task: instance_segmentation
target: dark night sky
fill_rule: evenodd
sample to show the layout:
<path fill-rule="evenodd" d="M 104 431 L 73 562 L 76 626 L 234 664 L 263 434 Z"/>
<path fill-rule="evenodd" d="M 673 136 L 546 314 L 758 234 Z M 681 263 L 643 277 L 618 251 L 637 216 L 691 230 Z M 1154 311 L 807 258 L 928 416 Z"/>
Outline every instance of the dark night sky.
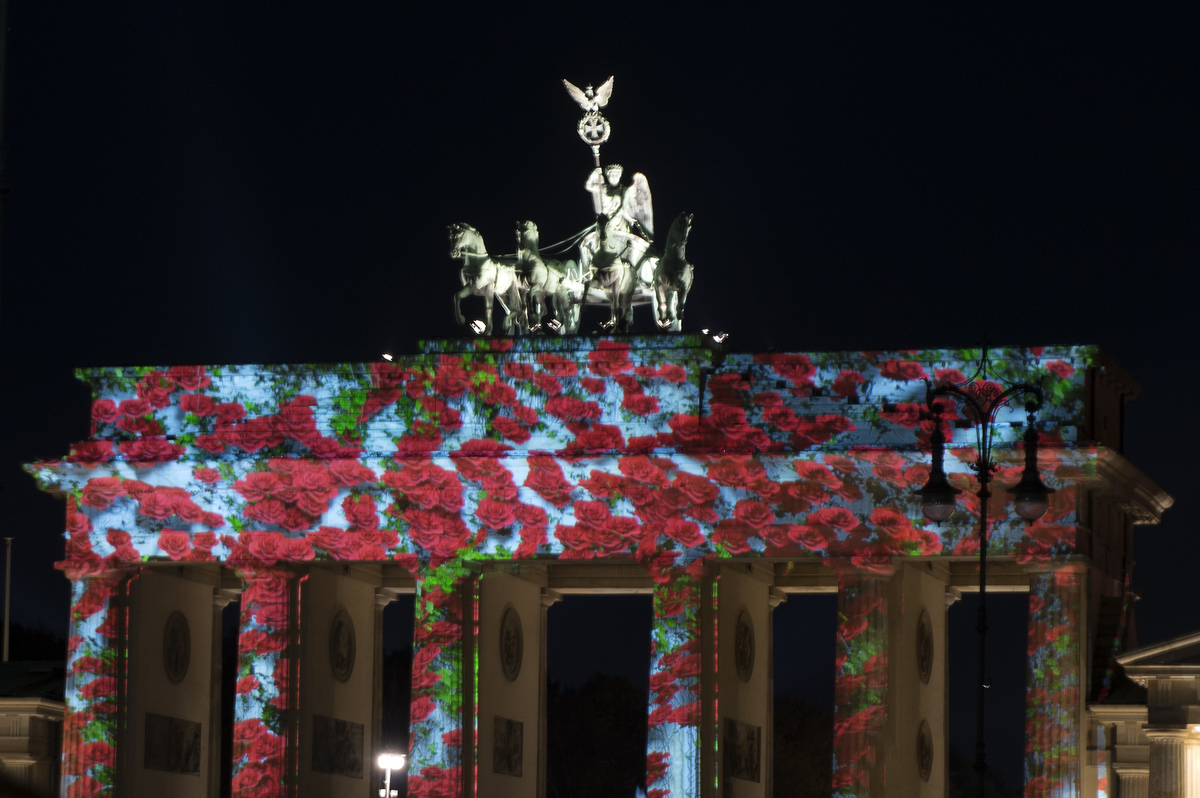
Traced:
<path fill-rule="evenodd" d="M 61 555 L 62 504 L 37 492 L 17 464 L 66 454 L 68 443 L 87 436 L 87 397 L 71 370 L 82 365 L 366 360 L 414 349 L 418 338 L 457 335 L 449 305 L 458 270 L 446 255 L 444 225 L 461 219 L 480 227 L 494 252 L 509 249 L 514 219 L 535 219 L 547 241 L 561 239 L 590 223 L 590 201 L 582 186 L 592 158 L 573 130 L 579 114 L 558 79 L 597 83 L 615 73 L 611 137 L 602 157 L 648 175 L 661 225 L 683 209 L 696 213 L 688 254 L 698 269 L 687 325 L 729 330 L 736 348 L 803 351 L 995 344 L 1097 343 L 1144 386 L 1127 413 L 1127 456 L 1179 501 L 1161 526 L 1139 531 L 1136 575 L 1142 643 L 1195 630 L 1191 584 L 1200 514 L 1192 500 L 1186 458 L 1200 438 L 1183 411 L 1200 392 L 1194 361 L 1198 251 L 1198 10 L 1196 3 L 943 6 L 939 11 L 838 3 L 693 7 L 420 3 L 39 2 L 11 4 L 7 136 L 11 183 L 3 245 L 2 329 L 4 530 L 15 540 L 14 620 L 62 628 L 66 618 L 67 582 L 50 567 Z"/>

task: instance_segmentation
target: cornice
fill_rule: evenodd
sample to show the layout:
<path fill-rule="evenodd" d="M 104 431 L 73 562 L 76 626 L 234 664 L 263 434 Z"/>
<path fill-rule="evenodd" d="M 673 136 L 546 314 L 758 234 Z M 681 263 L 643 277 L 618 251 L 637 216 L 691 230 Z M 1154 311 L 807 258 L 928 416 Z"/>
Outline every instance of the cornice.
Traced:
<path fill-rule="evenodd" d="M 1175 499 L 1115 450 L 1104 447 L 1096 447 L 1096 468 L 1094 474 L 1075 477 L 1076 482 L 1102 489 L 1104 493 L 1114 499 L 1122 511 L 1126 512 L 1135 525 L 1160 524 L 1162 514 L 1173 505 Z"/>

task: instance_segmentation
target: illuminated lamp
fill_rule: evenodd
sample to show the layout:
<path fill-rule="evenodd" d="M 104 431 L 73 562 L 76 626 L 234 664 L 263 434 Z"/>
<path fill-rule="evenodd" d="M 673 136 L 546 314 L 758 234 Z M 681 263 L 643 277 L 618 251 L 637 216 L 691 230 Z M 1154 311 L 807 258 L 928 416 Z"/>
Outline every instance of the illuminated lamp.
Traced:
<path fill-rule="evenodd" d="M 393 356 L 390 354 L 385 353 L 381 355 L 383 359 L 389 362 L 393 362 Z"/>
<path fill-rule="evenodd" d="M 930 476 L 925 486 L 915 492 L 921 497 L 921 511 L 927 519 L 939 524 L 950 519 L 956 509 L 956 495 L 962 491 L 950 485 L 946 476 L 943 465 L 945 439 L 940 418 L 936 415 L 934 429 L 931 436 L 932 452 L 932 462 Z"/>
<path fill-rule="evenodd" d="M 974 424 L 978 457 L 970 466 L 978 482 L 979 514 L 979 595 L 977 628 L 979 639 L 976 722 L 976 754 L 974 767 L 981 798 L 985 796 L 986 773 L 985 738 L 985 693 L 990 684 L 986 674 L 987 574 L 989 540 L 988 499 L 992 496 L 989 485 L 998 466 L 993 457 L 993 445 L 996 440 L 998 413 L 1015 397 L 1026 396 L 1025 410 L 1029 414 L 1025 434 L 1026 466 L 1021 482 L 1009 490 L 1015 495 L 1017 515 L 1027 521 L 1034 521 L 1047 512 L 1049 491 L 1041 481 L 1037 468 L 1035 413 L 1040 409 L 1044 397 L 1041 385 L 1021 382 L 1003 388 L 988 379 L 989 359 L 985 348 L 976 375 L 958 384 L 926 381 L 926 408 L 921 417 L 934 419 L 935 425 L 931 438 L 933 461 L 929 480 L 925 487 L 917 491 L 921 498 L 921 509 L 926 518 L 937 523 L 953 515 L 956 490 L 947 481 L 942 465 L 945 441 L 940 418 L 942 410 L 939 401 L 948 399 L 963 407 L 965 418 Z"/>
<path fill-rule="evenodd" d="M 1045 486 L 1040 477 L 1037 461 L 1037 434 L 1031 422 L 1024 435 L 1025 449 L 1025 466 L 1022 478 L 1018 484 L 1008 489 L 1009 493 L 1013 494 L 1015 512 L 1028 523 L 1038 520 L 1047 512 L 1049 504 L 1048 495 L 1056 491 Z M 1032 410 L 1027 405 L 1027 409 L 1032 415 Z"/>
<path fill-rule="evenodd" d="M 485 331 L 487 327 L 486 323 L 481 320 L 475 320 L 470 323 L 470 329 L 477 334 L 481 334 Z"/>
<path fill-rule="evenodd" d="M 385 770 L 385 786 L 379 790 L 379 795 L 383 798 L 393 798 L 398 795 L 399 790 L 392 790 L 390 784 L 391 774 L 392 770 L 399 770 L 403 769 L 406 763 L 406 756 L 402 754 L 383 753 L 378 757 L 378 766 Z"/>

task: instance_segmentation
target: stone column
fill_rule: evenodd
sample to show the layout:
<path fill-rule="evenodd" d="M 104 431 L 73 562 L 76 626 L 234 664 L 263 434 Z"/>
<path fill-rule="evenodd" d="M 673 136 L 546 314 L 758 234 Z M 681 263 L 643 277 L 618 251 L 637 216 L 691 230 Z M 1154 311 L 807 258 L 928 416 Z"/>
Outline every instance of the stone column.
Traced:
<path fill-rule="evenodd" d="M 1153 729 L 1147 728 L 1145 732 L 1150 741 L 1149 786 L 1149 798 L 1193 798 L 1188 788 L 1188 766 L 1185 743 L 1189 732 L 1183 728 L 1165 729 L 1167 728 Z"/>
<path fill-rule="evenodd" d="M 948 746 L 946 715 L 948 695 L 947 608 L 947 572 L 942 564 L 925 561 L 902 562 L 890 582 L 887 607 L 889 620 L 888 649 L 887 733 L 883 755 L 887 762 L 888 791 L 893 798 L 939 798 L 946 793 Z"/>
<path fill-rule="evenodd" d="M 473 776 L 474 755 L 472 734 L 475 714 L 473 703 L 473 674 L 466 656 L 472 652 L 477 607 L 475 579 L 454 560 L 435 567 L 421 565 L 416 575 L 416 594 L 409 739 L 408 790 L 410 795 L 456 796 L 462 794 L 467 779 Z"/>
<path fill-rule="evenodd" d="M 1184 742 L 1185 750 L 1186 786 L 1185 795 L 1193 797 L 1200 796 L 1200 738 L 1195 734 L 1189 734 Z"/>
<path fill-rule="evenodd" d="M 654 621 L 651 647 L 650 696 L 647 765 L 647 790 L 669 790 L 671 798 L 699 798 L 701 777 L 700 727 L 702 719 L 700 677 L 702 669 L 700 613 L 704 581 L 703 561 L 697 561 L 687 568 L 672 568 L 658 574 L 654 590 Z"/>
<path fill-rule="evenodd" d="M 1124 765 L 1114 765 L 1113 769 L 1117 777 L 1117 790 L 1116 794 L 1118 798 L 1149 798 L 1149 770 L 1148 766 Z"/>
<path fill-rule="evenodd" d="M 383 615 L 387 606 L 397 599 L 397 593 L 390 589 L 378 588 L 375 593 L 375 607 L 373 627 L 374 641 L 373 652 L 371 738 L 374 742 L 373 749 L 367 752 L 368 760 L 366 764 L 374 774 L 379 755 L 385 752 L 382 743 L 383 705 Z M 387 753 L 401 753 L 397 751 L 387 751 Z"/>
<path fill-rule="evenodd" d="M 534 566 L 520 564 L 521 575 L 492 571 L 483 573 L 479 579 L 480 592 L 477 648 L 478 710 L 477 795 L 499 798 L 537 798 L 540 783 L 544 787 L 544 705 L 542 699 L 545 688 L 545 645 L 542 629 L 544 588 L 535 571 L 528 580 L 523 572 Z"/>
<path fill-rule="evenodd" d="M 381 648 L 376 641 L 376 627 L 382 623 L 376 594 L 380 580 L 378 565 L 341 563 L 311 566 L 300 590 L 300 617 L 298 707 L 298 793 L 300 797 L 347 798 L 362 796 L 377 780 L 375 718 L 381 716 L 374 699 L 377 671 L 381 674 Z"/>
<path fill-rule="evenodd" d="M 87 567 L 96 563 L 66 563 L 63 569 L 72 583 L 72 604 L 70 614 L 65 693 L 65 713 L 62 738 L 63 756 L 60 796 L 100 794 L 100 790 L 111 790 L 115 782 L 120 746 L 118 734 L 121 703 L 118 687 L 125 656 L 124 631 L 119 623 L 121 599 L 127 590 L 129 576 L 136 576 L 136 572 L 108 571 L 88 573 Z"/>
<path fill-rule="evenodd" d="M 237 571 L 243 582 L 234 724 L 232 793 L 235 798 L 293 798 L 296 792 L 297 745 L 298 741 L 296 704 L 298 612 L 300 579 L 295 572 L 284 567 L 261 566 Z"/>
<path fill-rule="evenodd" d="M 888 658 L 888 587 L 894 569 L 889 565 L 879 564 L 863 568 L 838 569 L 838 636 L 835 685 L 833 795 L 878 798 L 884 794 L 885 774 L 883 751 L 889 701 Z"/>
<path fill-rule="evenodd" d="M 237 592 L 218 589 L 214 592 L 212 600 L 212 617 L 211 644 L 213 653 L 210 683 L 210 709 L 208 729 L 206 735 L 209 754 L 207 765 L 207 770 L 210 789 L 210 798 L 217 798 L 220 794 L 223 761 L 221 757 L 223 661 L 222 657 L 223 641 L 223 616 L 225 608 L 238 596 Z"/>
<path fill-rule="evenodd" d="M 770 571 L 744 563 L 711 564 L 712 574 L 703 595 L 711 597 L 711 602 L 704 602 L 701 613 L 703 632 L 701 680 L 705 688 L 702 692 L 705 722 L 701 724 L 702 767 L 701 794 L 708 798 L 764 798 L 770 795 L 770 755 L 772 743 L 772 715 L 771 610 L 778 600 L 773 601 Z"/>
<path fill-rule="evenodd" d="M 546 671 L 548 652 L 548 608 L 562 599 L 562 595 L 547 588 L 542 590 L 539 626 L 541 642 L 539 656 L 541 674 L 539 678 L 539 725 L 538 748 L 539 756 L 537 798 L 546 798 L 547 785 L 546 778 L 548 764 L 547 715 L 548 700 Z"/>
<path fill-rule="evenodd" d="M 1082 761 L 1082 692 L 1086 635 L 1082 587 L 1085 574 L 1080 566 L 1072 564 L 1047 573 L 1034 574 L 1031 578 L 1029 625 L 1027 649 L 1026 795 L 1053 798 L 1073 798 L 1080 794 Z"/>
<path fill-rule="evenodd" d="M 126 710 L 122 739 L 126 751 L 115 796 L 170 795 L 182 798 L 205 798 L 219 794 L 219 770 L 214 784 L 212 763 L 220 760 L 220 642 L 219 619 L 214 613 L 214 592 L 220 588 L 220 567 L 215 564 L 194 563 L 182 564 L 163 563 L 144 566 L 138 579 L 129 582 L 126 605 L 128 665 Z"/>

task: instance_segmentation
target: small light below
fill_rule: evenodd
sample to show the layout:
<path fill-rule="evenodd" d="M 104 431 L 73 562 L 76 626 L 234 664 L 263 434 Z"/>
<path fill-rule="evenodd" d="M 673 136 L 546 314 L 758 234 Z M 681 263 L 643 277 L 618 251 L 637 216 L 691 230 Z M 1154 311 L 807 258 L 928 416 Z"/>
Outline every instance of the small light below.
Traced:
<path fill-rule="evenodd" d="M 563 325 L 556 319 L 551 319 L 547 324 L 547 325 L 551 331 L 556 332 L 562 329 Z"/>
<path fill-rule="evenodd" d="M 471 329 L 477 334 L 482 334 L 486 329 L 486 325 L 484 321 L 478 320 L 473 320 L 470 325 Z"/>
<path fill-rule="evenodd" d="M 380 768 L 385 769 L 398 770 L 404 767 L 406 760 L 406 756 L 402 754 L 392 754 L 386 753 L 380 755 L 378 759 L 378 764 Z"/>
<path fill-rule="evenodd" d="M 381 355 L 383 359 L 389 362 L 393 362 L 393 356 L 390 354 L 385 353 Z"/>

